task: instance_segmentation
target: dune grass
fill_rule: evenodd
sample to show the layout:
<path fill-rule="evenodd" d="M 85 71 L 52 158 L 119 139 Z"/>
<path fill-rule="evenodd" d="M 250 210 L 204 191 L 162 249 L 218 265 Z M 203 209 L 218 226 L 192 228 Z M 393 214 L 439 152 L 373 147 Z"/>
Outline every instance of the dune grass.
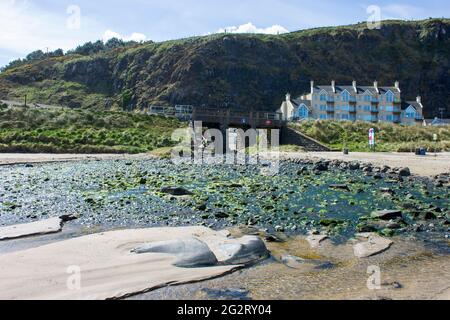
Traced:
<path fill-rule="evenodd" d="M 351 151 L 370 151 L 368 143 L 368 133 L 370 128 L 374 128 L 376 133 L 376 151 L 405 152 L 411 152 L 420 147 L 426 148 L 430 151 L 450 151 L 450 126 L 441 127 L 405 126 L 387 123 L 348 122 L 319 120 L 317 121 L 308 121 L 293 125 L 297 129 L 309 136 L 329 146 L 333 149 L 341 150 L 346 146 Z M 438 137 L 437 143 L 432 139 L 435 133 Z"/>
<path fill-rule="evenodd" d="M 158 148 L 172 146 L 171 133 L 181 125 L 176 119 L 123 112 L 75 110 L 65 108 L 57 109 L 43 109 L 17 107 L 13 108 L 0 108 L 0 152 L 29 152 L 36 153 L 40 152 L 57 153 L 137 153 L 148 152 Z"/>

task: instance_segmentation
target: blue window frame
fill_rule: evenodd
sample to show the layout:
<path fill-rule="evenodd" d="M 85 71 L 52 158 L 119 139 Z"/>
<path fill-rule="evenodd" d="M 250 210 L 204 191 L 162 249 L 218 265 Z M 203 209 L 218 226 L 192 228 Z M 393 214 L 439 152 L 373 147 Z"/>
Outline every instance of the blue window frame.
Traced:
<path fill-rule="evenodd" d="M 342 94 L 342 101 L 347 102 L 350 100 L 350 93 L 349 95 L 348 91 L 343 91 Z"/>
<path fill-rule="evenodd" d="M 394 94 L 390 91 L 389 90 L 386 94 L 386 102 L 392 102 L 390 103 L 394 102 Z"/>

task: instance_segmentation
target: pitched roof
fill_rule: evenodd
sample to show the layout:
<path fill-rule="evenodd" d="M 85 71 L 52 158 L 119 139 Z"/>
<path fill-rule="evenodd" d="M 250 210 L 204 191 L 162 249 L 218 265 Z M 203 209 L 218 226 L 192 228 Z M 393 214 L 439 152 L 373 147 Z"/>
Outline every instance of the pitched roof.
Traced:
<path fill-rule="evenodd" d="M 309 100 L 295 99 L 291 101 L 294 105 L 295 107 L 299 107 L 302 103 L 303 104 L 309 108 L 310 110 L 311 105 L 311 101 Z"/>
<path fill-rule="evenodd" d="M 423 106 L 419 103 L 416 101 L 406 101 L 402 103 L 402 110 L 405 110 L 410 107 L 408 106 L 412 106 L 417 110 L 419 110 L 423 108 Z"/>
<path fill-rule="evenodd" d="M 336 93 L 341 93 L 346 90 L 351 94 L 349 95 L 356 95 L 353 85 L 346 85 L 344 86 L 336 85 Z M 356 87 L 357 91 L 357 94 L 362 94 L 366 92 L 367 91 L 371 92 L 373 94 L 378 94 L 374 86 L 358 86 Z M 314 90 L 313 93 L 319 93 L 323 90 L 330 94 L 334 92 L 331 85 L 320 85 L 318 86 L 314 86 Z M 395 94 L 396 93 L 400 93 L 400 91 L 395 87 L 378 87 L 380 94 L 386 94 L 389 90 Z"/>

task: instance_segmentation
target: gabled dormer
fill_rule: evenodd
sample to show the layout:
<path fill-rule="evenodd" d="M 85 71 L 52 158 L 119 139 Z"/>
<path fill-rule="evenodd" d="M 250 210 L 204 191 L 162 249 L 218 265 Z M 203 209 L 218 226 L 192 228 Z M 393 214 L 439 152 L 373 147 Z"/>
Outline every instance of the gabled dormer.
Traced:
<path fill-rule="evenodd" d="M 342 101 L 347 102 L 351 101 L 350 100 L 351 95 L 349 91 L 345 89 L 345 90 L 342 91 L 341 95 Z"/>
<path fill-rule="evenodd" d="M 395 94 L 390 90 L 388 90 L 385 94 L 386 102 L 391 102 L 393 103 L 395 98 Z"/>

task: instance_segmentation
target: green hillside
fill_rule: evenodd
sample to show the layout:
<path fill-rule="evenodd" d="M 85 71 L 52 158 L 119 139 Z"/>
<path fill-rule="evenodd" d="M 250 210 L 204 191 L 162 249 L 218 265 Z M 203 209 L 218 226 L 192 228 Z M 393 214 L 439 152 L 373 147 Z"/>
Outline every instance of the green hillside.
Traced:
<path fill-rule="evenodd" d="M 450 19 L 431 19 L 422 21 L 384 21 L 380 30 L 370 30 L 363 24 L 306 30 L 280 35 L 253 35 L 221 34 L 157 43 L 149 42 L 141 44 L 133 43 L 106 45 L 100 43 L 88 44 L 62 56 L 60 51 L 49 55 L 32 55 L 28 61 L 13 65 L 0 74 L 0 99 L 23 99 L 25 95 L 33 102 L 79 107 L 111 108 L 123 110 L 144 109 L 152 105 L 192 104 L 220 107 L 227 106 L 244 109 L 252 108 L 274 110 L 278 108 L 286 92 L 296 95 L 308 91 L 310 79 L 327 84 L 333 79 L 340 83 L 349 83 L 355 79 L 361 84 L 370 84 L 376 79 L 382 85 L 393 85 L 395 80 L 400 80 L 404 98 L 413 99 L 420 93 L 426 106 L 426 117 L 438 116 L 440 108 L 446 108 L 450 117 L 450 96 L 447 91 L 450 85 Z"/>

